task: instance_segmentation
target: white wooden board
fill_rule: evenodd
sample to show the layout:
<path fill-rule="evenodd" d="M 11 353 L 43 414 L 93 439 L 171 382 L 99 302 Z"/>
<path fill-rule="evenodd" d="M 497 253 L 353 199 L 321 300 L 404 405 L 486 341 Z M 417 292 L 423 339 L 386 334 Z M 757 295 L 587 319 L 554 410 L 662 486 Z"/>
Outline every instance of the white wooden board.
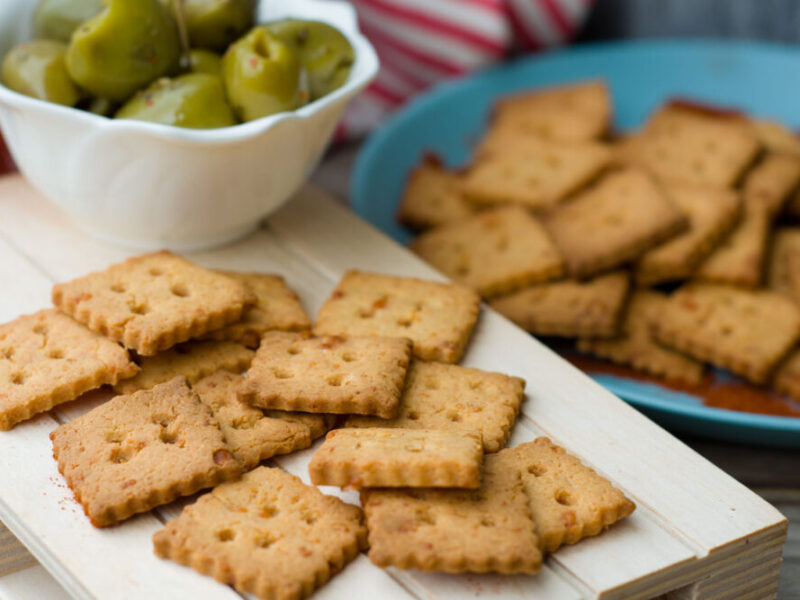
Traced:
<path fill-rule="evenodd" d="M 316 595 L 320 598 L 416 598 L 444 600 L 468 597 L 515 598 L 646 598 L 672 591 L 672 598 L 736 598 L 739 591 L 764 599 L 774 593 L 781 545 L 786 535 L 786 522 L 778 511 L 500 316 L 485 308 L 463 364 L 518 375 L 528 381 L 523 413 L 512 435 L 512 446 L 545 433 L 607 477 L 638 503 L 636 513 L 603 535 L 563 549 L 548 559 L 541 573 L 533 577 L 453 576 L 377 569 L 362 555 Z M 101 391 L 0 434 L 0 517 L 73 597 L 84 598 L 239 598 L 231 589 L 152 554 L 150 536 L 176 513 L 181 505 L 165 507 L 111 529 L 97 530 L 89 524 L 58 474 L 47 435 L 58 423 L 75 417 L 108 397 Z M 341 207 L 309 187 L 269 221 L 265 229 L 232 246 L 191 255 L 191 259 L 205 266 L 281 273 L 314 315 L 346 268 L 438 279 L 442 276 Z M 51 284 L 102 268 L 133 254 L 83 236 L 19 177 L 0 179 L 0 323 L 47 305 Z M 314 449 L 275 459 L 275 464 L 308 480 L 307 464 Z M 353 503 L 357 496 L 325 488 Z M 735 583 L 744 576 L 748 583 L 747 590 Z"/>

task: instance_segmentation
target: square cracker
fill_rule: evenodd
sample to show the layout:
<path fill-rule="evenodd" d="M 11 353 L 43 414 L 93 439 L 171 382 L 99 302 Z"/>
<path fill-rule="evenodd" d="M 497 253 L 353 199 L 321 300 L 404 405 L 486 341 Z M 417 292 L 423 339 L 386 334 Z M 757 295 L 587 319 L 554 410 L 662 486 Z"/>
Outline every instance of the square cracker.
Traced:
<path fill-rule="evenodd" d="M 584 278 L 616 267 L 635 258 L 686 229 L 688 220 L 645 172 L 634 169 L 626 169 L 609 173 L 594 185 L 554 211 L 546 218 L 545 225 L 565 259 L 569 273 L 575 277 Z"/>
<path fill-rule="evenodd" d="M 790 194 L 800 185 L 800 156 L 794 156 L 785 154 L 769 153 L 747 174 L 743 184 L 743 196 L 745 203 L 761 206 L 769 215 L 774 216 L 779 213 L 789 198 Z"/>
<path fill-rule="evenodd" d="M 244 403 L 237 398 L 237 391 L 243 380 L 242 376 L 226 371 L 218 371 L 194 383 L 192 388 L 203 404 L 209 407 L 219 423 L 226 442 L 236 458 L 246 471 L 255 468 L 261 461 L 276 455 L 284 454 L 309 447 L 311 443 L 311 427 L 299 421 L 283 419 L 276 416 L 267 416 L 260 410 Z"/>
<path fill-rule="evenodd" d="M 100 527 L 111 525 L 158 506 L 237 476 L 242 472 L 209 408 L 202 403 L 182 378 L 175 378 L 154 388 L 116 397 L 74 420 L 60 426 L 50 434 L 58 467 L 93 525 Z"/>
<path fill-rule="evenodd" d="M 309 429 L 311 440 L 313 441 L 326 434 L 336 423 L 337 415 L 321 413 L 310 413 L 270 410 L 261 410 L 265 416 L 303 425 Z"/>
<path fill-rule="evenodd" d="M 490 137 L 497 131 L 513 131 L 520 135 L 573 142 L 588 141 L 601 138 L 607 134 L 611 124 L 612 104 L 608 87 L 604 81 L 596 80 L 528 91 L 505 97 L 498 102 L 493 113 L 488 134 Z"/>
<path fill-rule="evenodd" d="M 289 287 L 281 276 L 269 274 L 231 271 L 219 271 L 220 273 L 245 285 L 255 296 L 255 304 L 244 311 L 241 321 L 210 332 L 203 337 L 206 339 L 237 341 L 251 348 L 256 348 L 262 335 L 268 330 L 299 331 L 310 329 L 311 322 L 296 293 Z"/>
<path fill-rule="evenodd" d="M 800 137 L 790 129 L 779 122 L 767 119 L 751 119 L 750 124 L 755 136 L 768 151 L 789 154 L 800 156 Z"/>
<path fill-rule="evenodd" d="M 642 132 L 630 138 L 621 149 L 627 161 L 642 166 L 663 181 L 676 181 L 692 184 L 725 187 L 733 186 L 757 155 L 761 146 L 746 120 L 734 115 L 716 114 L 679 103 L 671 103 L 661 108 L 649 121 Z"/>
<path fill-rule="evenodd" d="M 141 357 L 139 362 L 141 369 L 135 377 L 121 381 L 115 385 L 114 390 L 119 394 L 129 394 L 141 389 L 147 389 L 170 380 L 177 376 L 184 376 L 190 385 L 206 376 L 222 369 L 234 372 L 240 372 L 248 369 L 255 352 L 236 342 L 194 341 L 177 345 L 153 356 Z"/>
<path fill-rule="evenodd" d="M 740 221 L 712 252 L 709 256 L 700 263 L 692 277 L 700 281 L 730 284 L 749 287 L 759 286 L 763 280 L 765 260 L 772 218 L 763 207 L 745 201 L 743 214 Z"/>
<path fill-rule="evenodd" d="M 517 470 L 520 474 L 543 551 L 551 553 L 564 544 L 573 544 L 587 537 L 597 535 L 616 522 L 635 511 L 635 504 L 607 480 L 545 437 L 539 437 L 533 441 L 500 452 L 496 457 L 510 470 Z"/>
<path fill-rule="evenodd" d="M 784 227 L 775 230 L 767 274 L 767 285 L 770 289 L 785 295 L 793 300 L 796 304 L 800 305 L 800 227 Z"/>
<path fill-rule="evenodd" d="M 523 286 L 560 277 L 564 269 L 563 260 L 542 224 L 521 207 L 506 207 L 480 213 L 467 219 L 432 229 L 413 240 L 410 246 L 413 251 L 433 266 L 456 281 L 477 290 L 484 297 L 510 292 Z"/>
<path fill-rule="evenodd" d="M 496 455 L 488 455 L 486 459 L 482 486 L 476 490 L 440 489 L 366 489 L 361 496 L 369 533 L 369 559 L 378 566 L 455 573 L 464 572 L 533 573 L 539 570 L 542 559 L 539 543 L 519 472 L 510 468 Z"/>
<path fill-rule="evenodd" d="M 421 230 L 458 220 L 469 216 L 475 212 L 475 208 L 464 197 L 460 186 L 461 174 L 446 170 L 438 158 L 428 155 L 410 173 L 397 215 L 400 222 L 414 229 Z"/>
<path fill-rule="evenodd" d="M 524 329 L 537 335 L 569 337 L 587 336 L 610 337 L 618 333 L 620 319 L 624 309 L 630 286 L 630 279 L 627 271 L 617 271 L 583 281 L 567 280 L 535 285 L 506 296 L 496 298 L 489 305 Z"/>
<path fill-rule="evenodd" d="M 333 496 L 322 494 L 317 488 L 303 484 L 299 478 L 277 469 L 262 466 L 244 475 L 241 480 L 220 485 L 185 508 L 179 517 L 169 522 L 153 536 L 154 554 L 188 566 L 244 593 L 250 593 L 265 600 L 299 600 L 306 598 L 354 559 L 366 545 L 366 531 L 360 509 Z"/>
<path fill-rule="evenodd" d="M 126 350 L 115 343 L 87 329 L 69 317 L 54 309 L 46 309 L 33 314 L 20 316 L 13 321 L 0 325 L 0 430 L 8 430 L 17 423 L 77 397 L 87 391 L 134 375 L 139 368 L 130 359 Z"/>
<path fill-rule="evenodd" d="M 717 188 L 671 184 L 666 187 L 667 194 L 679 209 L 689 218 L 689 230 L 645 253 L 635 264 L 635 273 L 637 281 L 644 285 L 651 285 L 688 278 L 703 259 L 711 253 L 717 244 L 735 225 L 740 216 L 741 202 L 739 195 L 733 191 Z"/>
<path fill-rule="evenodd" d="M 658 341 L 692 356 L 743 376 L 756 383 L 765 383 L 770 373 L 800 337 L 800 309 L 792 302 L 780 294 L 766 290 L 751 291 L 721 285 L 690 283 L 676 291 L 664 306 L 659 319 L 653 322 L 653 330 Z"/>
<path fill-rule="evenodd" d="M 525 383 L 521 378 L 453 365 L 413 361 L 409 369 L 397 417 L 389 420 L 351 416 L 346 423 L 347 427 L 371 427 L 413 429 L 438 429 L 481 433 L 485 452 L 496 452 L 505 445 L 520 409 Z"/>
<path fill-rule="evenodd" d="M 414 356 L 420 359 L 454 363 L 460 360 L 478 317 L 481 299 L 475 292 L 462 286 L 440 283 L 412 278 L 396 277 L 352 270 L 346 273 L 319 312 L 314 332 L 321 335 L 376 335 L 394 337 L 406 337 L 412 340 Z"/>
<path fill-rule="evenodd" d="M 518 204 L 536 211 L 545 211 L 552 208 L 567 197 L 593 180 L 610 161 L 611 153 L 606 146 L 596 143 L 566 143 L 519 136 L 512 131 L 484 141 L 478 150 L 473 163 L 463 176 L 461 186 L 462 191 L 467 200 L 477 206 L 489 206 L 505 204 Z"/>
<path fill-rule="evenodd" d="M 253 304 L 255 298 L 242 283 L 196 265 L 181 257 L 165 251 L 130 258 L 108 268 L 71 281 L 55 285 L 51 294 L 54 305 L 91 329 L 104 335 L 145 356 L 153 355 L 179 343 L 240 320 L 244 309 Z"/>
<path fill-rule="evenodd" d="M 406 338 L 390 338 L 366 336 L 344 338 L 335 336 L 314 337 L 306 333 L 268 332 L 263 339 L 238 395 L 243 401 L 261 408 L 315 413 L 364 414 L 390 418 L 395 417 L 411 354 L 411 342 Z"/>
<path fill-rule="evenodd" d="M 611 339 L 583 338 L 578 341 L 579 351 L 597 356 L 669 380 L 695 384 L 701 382 L 704 372 L 704 364 L 684 354 L 658 344 L 653 338 L 651 331 L 652 324 L 661 317 L 667 298 L 664 294 L 645 289 L 638 289 L 632 294 L 622 325 L 621 336 Z"/>
<path fill-rule="evenodd" d="M 344 487 L 435 487 L 476 488 L 480 487 L 483 456 L 483 446 L 479 433 L 448 430 L 416 429 L 369 428 L 365 429 L 338 429 L 329 433 L 324 443 L 313 456 L 309 466 L 311 481 L 317 485 L 332 485 Z"/>
<path fill-rule="evenodd" d="M 800 400 L 800 349 L 795 348 L 778 367 L 775 372 L 772 379 L 772 388 L 779 393 L 787 395 L 796 400 Z"/>

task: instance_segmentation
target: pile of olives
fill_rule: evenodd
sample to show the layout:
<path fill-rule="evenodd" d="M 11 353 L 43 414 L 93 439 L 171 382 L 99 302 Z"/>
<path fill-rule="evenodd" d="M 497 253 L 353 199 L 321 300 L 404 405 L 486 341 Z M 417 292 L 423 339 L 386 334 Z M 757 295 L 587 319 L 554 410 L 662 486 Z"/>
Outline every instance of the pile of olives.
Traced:
<path fill-rule="evenodd" d="M 290 19 L 254 26 L 256 0 L 40 0 L 34 16 L 35 39 L 12 48 L 1 63 L 0 80 L 9 88 L 32 97 L 117 118 L 142 120 L 189 128 L 222 128 L 300 107 L 337 89 L 346 82 L 354 59 L 353 49 L 344 34 L 325 23 Z"/>

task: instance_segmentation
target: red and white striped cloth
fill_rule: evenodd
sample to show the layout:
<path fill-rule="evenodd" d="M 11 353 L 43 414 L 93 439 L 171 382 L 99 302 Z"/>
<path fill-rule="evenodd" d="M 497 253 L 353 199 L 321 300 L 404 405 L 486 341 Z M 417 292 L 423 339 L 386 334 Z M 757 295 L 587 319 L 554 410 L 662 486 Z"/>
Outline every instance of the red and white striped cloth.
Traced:
<path fill-rule="evenodd" d="M 352 137 L 364 134 L 377 125 L 387 114 L 436 82 L 449 77 L 457 76 L 503 59 L 516 51 L 535 51 L 569 42 L 582 24 L 594 0 L 351 0 L 357 11 L 361 29 L 374 45 L 382 64 L 381 71 L 372 85 L 351 104 L 341 124 L 339 137 Z"/>

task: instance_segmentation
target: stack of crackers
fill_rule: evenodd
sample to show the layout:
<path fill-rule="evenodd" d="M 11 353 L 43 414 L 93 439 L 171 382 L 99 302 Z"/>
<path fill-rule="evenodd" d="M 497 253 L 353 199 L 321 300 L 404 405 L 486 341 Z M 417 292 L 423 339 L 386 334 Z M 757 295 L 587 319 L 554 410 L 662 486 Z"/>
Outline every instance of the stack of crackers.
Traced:
<path fill-rule="evenodd" d="M 599 80 L 519 94 L 499 100 L 470 164 L 459 171 L 448 170 L 431 155 L 412 171 L 398 214 L 400 221 L 422 233 L 410 243 L 413 251 L 454 280 L 474 289 L 498 311 L 535 335 L 577 339 L 578 350 L 681 384 L 699 384 L 708 363 L 800 400 L 800 228 L 784 224 L 800 216 L 800 138 L 782 125 L 683 101 L 673 101 L 659 108 L 641 129 L 620 137 L 611 134 L 612 104 L 607 87 Z"/>
<path fill-rule="evenodd" d="M 111 385 L 118 395 L 50 433 L 57 466 L 95 527 L 109 526 L 179 498 L 212 487 L 154 536 L 155 552 L 261 598 L 305 598 L 367 548 L 375 565 L 452 572 L 535 573 L 544 554 L 598 533 L 635 510 L 634 504 L 602 477 L 544 437 L 509 450 L 506 445 L 523 399 L 524 381 L 517 377 L 458 366 L 479 315 L 480 296 L 464 286 L 353 271 L 346 273 L 320 311 L 314 329 L 296 294 L 276 275 L 211 271 L 165 251 L 137 257 L 53 288 L 54 307 L 0 326 L 0 424 L 5 429 L 101 385 Z M 304 448 L 336 426 L 314 454 L 308 470 L 313 483 L 360 489 L 363 510 L 262 461 Z"/>

